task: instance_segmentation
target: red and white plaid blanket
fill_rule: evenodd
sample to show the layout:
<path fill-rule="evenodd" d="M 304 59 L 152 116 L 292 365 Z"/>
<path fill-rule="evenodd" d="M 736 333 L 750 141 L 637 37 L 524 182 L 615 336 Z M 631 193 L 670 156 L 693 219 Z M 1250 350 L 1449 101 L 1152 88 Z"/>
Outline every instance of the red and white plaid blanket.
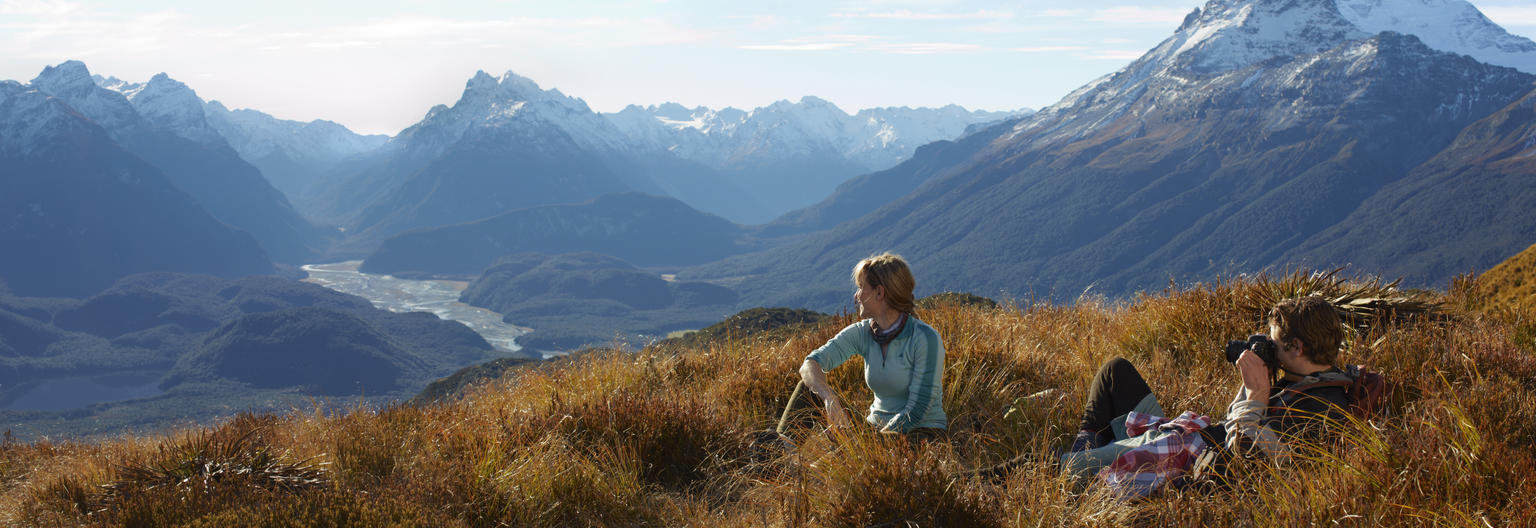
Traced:
<path fill-rule="evenodd" d="M 1127 435 L 1135 437 L 1154 429 L 1164 434 L 1151 441 L 1121 454 L 1113 463 L 1100 471 L 1098 475 L 1108 486 L 1127 498 L 1148 496 L 1165 484 L 1187 472 L 1200 452 L 1206 447 L 1199 431 L 1211 423 L 1210 417 L 1187 411 L 1174 419 L 1133 412 L 1128 414 L 1126 424 Z"/>

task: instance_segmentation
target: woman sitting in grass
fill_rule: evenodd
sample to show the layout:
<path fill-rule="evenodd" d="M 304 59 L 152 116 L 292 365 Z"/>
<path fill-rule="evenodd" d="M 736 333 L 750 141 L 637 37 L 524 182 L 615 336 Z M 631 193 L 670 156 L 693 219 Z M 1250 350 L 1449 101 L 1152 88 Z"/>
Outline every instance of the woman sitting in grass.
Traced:
<path fill-rule="evenodd" d="M 1234 364 L 1242 383 L 1233 402 L 1228 406 L 1226 420 L 1205 426 L 1209 419 L 1189 413 L 1174 425 L 1187 427 L 1181 432 L 1198 435 L 1200 441 L 1182 445 L 1194 452 L 1204 448 L 1226 454 L 1263 455 L 1278 462 L 1290 455 L 1288 440 L 1302 437 L 1315 438 L 1327 423 L 1339 423 L 1349 402 L 1345 388 L 1335 385 L 1312 385 L 1321 381 L 1348 380 L 1348 376 L 1334 366 L 1344 333 L 1340 320 L 1332 305 L 1320 297 L 1314 296 L 1280 302 L 1268 312 L 1269 338 L 1273 343 L 1275 364 L 1268 364 L 1253 347 L 1244 351 Z M 1127 423 L 1165 414 L 1150 388 L 1133 365 L 1123 358 L 1116 358 L 1103 365 L 1089 387 L 1088 399 L 1078 434 L 1069 452 L 1061 457 L 1062 471 L 1081 477 L 1093 476 L 1126 453 L 1179 432 L 1176 428 L 1127 428 Z M 1276 369 L 1284 373 L 1279 382 L 1272 381 Z M 1128 466 L 1128 473 L 1142 470 Z"/>
<path fill-rule="evenodd" d="M 948 423 L 943 406 L 944 350 L 939 333 L 913 315 L 915 280 L 906 261 L 896 254 L 884 253 L 861 260 L 852 270 L 856 289 L 854 298 L 861 321 L 848 326 L 824 345 L 809 354 L 799 370 L 803 385 L 824 404 L 831 427 L 848 427 L 851 423 L 840 399 L 827 382 L 825 373 L 854 356 L 863 357 L 866 384 L 875 395 L 865 420 L 883 433 L 902 434 L 924 439 L 942 436 Z M 780 433 L 794 408 L 802 404 L 802 392 L 798 386 L 780 424 Z"/>

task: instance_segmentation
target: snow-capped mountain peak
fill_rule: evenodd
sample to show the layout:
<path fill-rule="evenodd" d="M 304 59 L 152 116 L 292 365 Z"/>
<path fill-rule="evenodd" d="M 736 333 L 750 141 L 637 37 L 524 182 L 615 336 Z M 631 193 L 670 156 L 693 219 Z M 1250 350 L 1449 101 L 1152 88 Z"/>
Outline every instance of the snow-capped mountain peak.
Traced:
<path fill-rule="evenodd" d="M 422 121 L 404 131 L 392 141 L 398 145 L 413 144 L 413 148 L 437 151 L 455 142 L 476 128 L 493 129 L 510 129 L 555 127 L 560 129 L 579 145 L 598 151 L 623 151 L 629 148 L 624 136 L 611 122 L 591 110 L 583 100 L 567 96 L 556 89 L 543 90 L 533 81 L 509 71 L 498 78 L 479 70 L 467 83 L 461 98 L 451 106 L 434 106 Z"/>
<path fill-rule="evenodd" d="M 466 88 L 458 106 L 464 104 L 483 110 L 488 106 L 494 106 L 503 111 L 507 111 L 509 107 L 518 102 L 539 103 L 571 112 L 591 113 L 590 109 L 583 100 L 566 96 L 557 89 L 543 90 L 535 81 L 508 71 L 498 79 L 483 71 L 478 71 L 466 84 Z"/>
<path fill-rule="evenodd" d="M 95 133 L 100 133 L 99 129 L 88 124 L 86 120 L 61 99 L 18 82 L 8 80 L 0 82 L 0 153 L 29 153 L 48 148 L 69 148 L 68 143 L 59 141 L 60 136 L 69 133 L 71 129 L 95 129 Z"/>
<path fill-rule="evenodd" d="M 1443 51 L 1465 54 L 1485 63 L 1516 68 L 1527 73 L 1536 73 L 1536 42 L 1511 34 L 1485 17 L 1477 8 L 1463 0 L 1336 0 L 1341 15 L 1357 27 L 1370 34 L 1391 31 L 1414 35 L 1431 48 Z"/>
<path fill-rule="evenodd" d="M 1320 52 L 1332 48 L 1340 42 L 1368 37 L 1367 33 L 1348 21 L 1339 11 L 1335 0 L 1212 0 L 1188 17 L 1175 34 L 1145 56 L 1163 63 L 1175 64 L 1196 72 L 1213 73 L 1238 69 L 1276 57 Z"/>
<path fill-rule="evenodd" d="M 782 100 L 748 111 L 728 107 L 715 110 L 701 106 L 691 108 L 672 102 L 645 107 L 632 105 L 617 113 L 605 115 L 621 130 L 637 143 L 671 151 L 688 159 L 719 167 L 739 162 L 747 156 L 786 159 L 818 153 L 843 157 L 866 170 L 880 170 L 894 165 L 912 154 L 917 146 L 937 140 L 958 138 L 970 125 L 1004 119 L 1019 112 L 971 112 L 955 104 L 940 108 L 872 108 L 850 115 L 828 100 L 813 96 L 803 96 L 798 101 Z"/>
<path fill-rule="evenodd" d="M 1213 0 L 1190 14 L 1173 35 L 1129 67 L 1144 76 L 1167 66 L 1200 74 L 1212 74 L 1244 68 L 1274 58 L 1323 52 L 1347 41 L 1359 40 L 1387 31 L 1415 36 L 1435 50 L 1464 54 L 1490 64 L 1513 67 L 1536 74 L 1536 42 L 1510 34 L 1486 18 L 1466 0 Z"/>
<path fill-rule="evenodd" d="M 85 64 L 76 60 L 70 60 L 55 66 L 48 66 L 30 82 L 30 86 L 62 100 L 81 114 L 108 131 L 122 130 L 138 125 L 140 117 L 128 100 L 120 93 L 98 87 Z"/>
<path fill-rule="evenodd" d="M 1171 87 L 1158 97 L 1178 98 L 1183 92 L 1175 88 L 1191 78 L 1225 74 L 1278 58 L 1317 54 L 1350 42 L 1356 42 L 1387 33 L 1409 35 L 1435 51 L 1463 54 L 1485 63 L 1513 67 L 1536 74 L 1536 43 L 1507 33 L 1463 0 L 1211 0 L 1188 16 L 1173 35 L 1123 69 L 1085 85 L 1043 111 L 1036 117 L 1016 125 L 1015 134 L 1041 127 L 1065 125 L 1051 118 L 1092 105 L 1103 119 L 1095 123 L 1075 122 L 1064 135 L 1083 134 L 1112 119 L 1153 86 Z"/>
<path fill-rule="evenodd" d="M 208 122 L 204 109 L 204 103 L 190 87 L 160 72 L 143 85 L 123 84 L 123 93 L 142 117 L 154 125 L 183 137 L 205 145 L 227 145 L 226 141 Z"/>

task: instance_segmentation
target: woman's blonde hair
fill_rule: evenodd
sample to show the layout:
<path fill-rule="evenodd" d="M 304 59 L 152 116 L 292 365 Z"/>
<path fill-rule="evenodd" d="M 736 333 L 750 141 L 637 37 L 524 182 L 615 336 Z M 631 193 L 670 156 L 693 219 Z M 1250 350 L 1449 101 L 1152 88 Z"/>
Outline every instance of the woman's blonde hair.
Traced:
<path fill-rule="evenodd" d="M 853 267 L 852 276 L 856 286 L 862 277 L 869 288 L 884 287 L 886 305 L 902 313 L 913 313 L 915 306 L 913 294 L 915 286 L 915 279 L 906 261 L 901 256 L 888 252 L 871 256 L 860 261 Z"/>

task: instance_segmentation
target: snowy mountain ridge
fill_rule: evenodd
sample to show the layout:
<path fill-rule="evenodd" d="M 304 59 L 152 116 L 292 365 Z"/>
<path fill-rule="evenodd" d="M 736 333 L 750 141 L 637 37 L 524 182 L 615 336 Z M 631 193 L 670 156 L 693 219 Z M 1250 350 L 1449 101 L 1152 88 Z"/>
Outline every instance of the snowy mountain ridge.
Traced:
<path fill-rule="evenodd" d="M 355 133 L 338 123 L 321 119 L 306 122 L 280 119 L 253 109 L 229 109 L 218 100 L 206 102 L 204 108 L 210 122 L 245 159 L 258 159 L 281 152 L 293 158 L 305 158 L 330 161 L 376 148 L 388 140 L 388 135 L 364 135 Z"/>
<path fill-rule="evenodd" d="M 1124 68 L 1085 85 L 1015 126 L 1014 136 L 1033 130 L 1059 128 L 1037 140 L 1052 141 L 1083 136 L 1120 116 L 1134 102 L 1144 98 L 1168 104 L 1188 95 L 1178 88 L 1198 78 L 1235 74 L 1273 59 L 1321 53 L 1348 42 L 1361 41 L 1385 32 L 1409 35 L 1437 51 L 1466 55 L 1485 63 L 1536 73 L 1536 42 L 1508 33 L 1463 0 L 1300 0 L 1212 0 L 1189 14 L 1174 34 Z M 1097 120 L 1085 120 L 1082 112 L 1090 107 Z M 1359 47 L 1359 53 L 1372 53 L 1374 46 Z M 1068 122 L 1060 118 L 1070 113 L 1078 116 Z"/>
<path fill-rule="evenodd" d="M 452 106 L 435 105 L 420 122 L 406 129 L 389 142 L 395 144 L 412 144 L 414 148 L 445 148 L 464 137 L 466 133 L 475 128 L 499 128 L 516 123 L 533 125 L 537 128 L 556 127 L 579 146 L 598 152 L 625 152 L 633 149 L 625 137 L 609 121 L 590 109 L 582 99 L 567 96 L 556 89 L 543 90 L 533 81 L 509 71 L 498 78 L 479 70 L 467 83 L 461 98 Z"/>
<path fill-rule="evenodd" d="M 1515 68 L 1526 73 L 1536 74 L 1536 43 L 1527 38 L 1511 34 L 1484 16 L 1474 5 L 1463 0 L 1338 0 L 1338 8 L 1341 15 L 1357 27 L 1371 34 L 1390 31 L 1414 35 L 1431 48 L 1471 56 L 1484 63 Z"/>
<path fill-rule="evenodd" d="M 140 124 L 140 116 L 125 96 L 118 92 L 101 88 L 96 85 L 85 65 L 81 61 L 70 60 L 55 66 L 48 66 L 28 84 L 32 87 L 58 98 L 83 116 L 105 129 L 110 133 L 133 128 Z"/>
<path fill-rule="evenodd" d="M 651 148 L 669 150 L 685 158 L 721 168 L 742 164 L 757 156 L 803 156 L 823 152 L 843 156 L 871 171 L 890 167 L 910 156 L 916 147 L 934 141 L 959 137 L 969 125 L 995 121 L 1029 113 L 1028 109 L 1009 112 L 969 111 L 957 105 L 933 108 L 887 107 L 863 109 L 850 115 L 828 101 L 807 95 L 796 102 L 783 100 L 748 111 L 728 107 L 716 110 L 701 106 L 690 109 L 673 102 L 648 106 L 630 105 L 619 112 L 604 114 L 633 140 Z"/>
<path fill-rule="evenodd" d="M 64 134 L 65 128 L 84 126 L 80 115 L 60 99 L 16 81 L 0 81 L 0 154 L 31 154 L 50 146 L 47 138 L 56 138 Z"/>

